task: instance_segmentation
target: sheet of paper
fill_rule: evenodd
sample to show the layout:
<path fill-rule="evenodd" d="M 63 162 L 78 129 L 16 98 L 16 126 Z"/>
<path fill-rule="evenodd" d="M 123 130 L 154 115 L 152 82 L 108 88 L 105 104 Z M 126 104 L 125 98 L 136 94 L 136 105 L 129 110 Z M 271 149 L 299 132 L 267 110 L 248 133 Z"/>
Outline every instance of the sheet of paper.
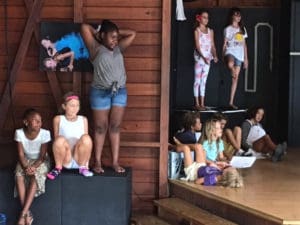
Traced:
<path fill-rule="evenodd" d="M 236 168 L 247 168 L 251 167 L 254 163 L 256 159 L 256 157 L 252 156 L 247 157 L 243 156 L 233 156 L 233 157 L 230 162 L 230 165 Z"/>

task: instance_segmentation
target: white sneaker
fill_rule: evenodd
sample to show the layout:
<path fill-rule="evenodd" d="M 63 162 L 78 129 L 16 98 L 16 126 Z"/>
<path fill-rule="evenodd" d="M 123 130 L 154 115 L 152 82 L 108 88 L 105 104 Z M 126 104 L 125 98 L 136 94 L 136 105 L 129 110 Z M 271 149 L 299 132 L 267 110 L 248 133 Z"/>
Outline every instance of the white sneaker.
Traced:
<path fill-rule="evenodd" d="M 249 148 L 248 151 L 247 150 L 244 154 L 244 156 L 255 156 L 256 152 L 251 148 Z"/>
<path fill-rule="evenodd" d="M 244 155 L 245 151 L 241 149 L 239 149 L 235 154 L 236 156 L 240 156 Z"/>

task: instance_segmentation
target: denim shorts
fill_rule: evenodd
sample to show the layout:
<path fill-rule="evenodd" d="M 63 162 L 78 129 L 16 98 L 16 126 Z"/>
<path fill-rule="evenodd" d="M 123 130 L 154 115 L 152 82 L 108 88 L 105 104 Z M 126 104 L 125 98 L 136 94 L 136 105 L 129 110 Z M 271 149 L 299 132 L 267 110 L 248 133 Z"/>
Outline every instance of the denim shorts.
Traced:
<path fill-rule="evenodd" d="M 90 95 L 90 100 L 91 108 L 94 110 L 105 110 L 109 109 L 113 106 L 125 107 L 127 104 L 127 91 L 126 87 L 122 88 L 119 88 L 117 92 L 113 93 L 112 93 L 111 89 L 99 89 L 92 87 L 91 86 Z"/>
<path fill-rule="evenodd" d="M 234 61 L 234 66 L 238 66 L 241 67 L 242 63 L 242 61 L 238 60 L 235 56 L 231 54 L 227 54 L 226 57 L 226 58 L 230 58 L 229 57 L 233 59 Z"/>

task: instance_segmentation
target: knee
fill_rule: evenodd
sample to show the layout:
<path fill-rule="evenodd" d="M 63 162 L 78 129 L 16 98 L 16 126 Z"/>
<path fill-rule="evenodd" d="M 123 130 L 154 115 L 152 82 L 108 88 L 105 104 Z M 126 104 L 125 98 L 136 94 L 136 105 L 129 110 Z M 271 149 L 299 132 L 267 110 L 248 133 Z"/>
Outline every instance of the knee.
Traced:
<path fill-rule="evenodd" d="M 189 154 L 191 151 L 190 147 L 186 145 L 183 145 L 182 148 L 182 152 L 183 150 L 184 154 Z"/>
<path fill-rule="evenodd" d="M 240 127 L 236 126 L 234 128 L 234 132 L 238 134 L 241 134 L 242 131 Z"/>
<path fill-rule="evenodd" d="M 120 131 L 120 123 L 112 121 L 109 127 L 110 132 L 117 133 Z"/>
<path fill-rule="evenodd" d="M 87 134 L 83 134 L 85 135 L 82 135 L 80 140 L 83 145 L 88 146 L 92 146 L 92 141 L 91 137 Z"/>
<path fill-rule="evenodd" d="M 234 68 L 234 62 L 233 61 L 229 61 L 227 65 L 230 70 L 233 70 Z"/>
<path fill-rule="evenodd" d="M 95 133 L 102 134 L 106 133 L 106 132 L 108 128 L 107 124 L 105 123 L 103 124 L 99 124 L 95 125 Z"/>
<path fill-rule="evenodd" d="M 59 149 L 63 147 L 65 147 L 65 146 L 67 142 L 68 141 L 64 138 L 66 137 L 61 136 L 57 136 L 59 137 L 56 137 L 53 143 L 53 148 L 55 149 Z"/>

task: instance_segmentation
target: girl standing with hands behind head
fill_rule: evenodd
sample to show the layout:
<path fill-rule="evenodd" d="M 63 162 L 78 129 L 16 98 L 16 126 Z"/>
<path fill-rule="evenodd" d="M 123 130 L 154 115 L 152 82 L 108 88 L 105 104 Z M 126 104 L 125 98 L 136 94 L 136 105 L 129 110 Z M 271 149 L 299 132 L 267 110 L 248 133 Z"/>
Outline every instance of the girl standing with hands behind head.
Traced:
<path fill-rule="evenodd" d="M 41 128 L 42 124 L 41 115 L 36 110 L 31 108 L 25 111 L 23 119 L 24 127 L 16 130 L 15 135 L 15 140 L 17 143 L 19 161 L 16 167 L 16 186 L 22 207 L 22 211 L 17 225 L 28 225 L 32 224 L 33 218 L 30 207 L 35 196 L 38 196 L 45 192 L 45 185 L 46 175 L 49 169 L 48 163 L 46 160 L 47 146 L 51 139 L 49 131 Z"/>
<path fill-rule="evenodd" d="M 94 123 L 95 158 L 95 163 L 94 172 L 99 173 L 104 173 L 101 162 L 101 158 L 106 134 L 108 131 L 111 147 L 113 160 L 112 165 L 115 171 L 119 173 L 126 172 L 119 164 L 120 132 L 120 125 L 122 121 L 127 100 L 126 77 L 126 73 L 124 64 L 123 53 L 132 43 L 136 35 L 136 31 L 125 29 L 119 29 L 115 24 L 108 20 L 103 20 L 100 29 L 95 29 L 91 26 L 87 24 L 82 24 L 81 29 L 81 34 L 90 54 L 90 59 L 94 67 L 94 71 L 93 80 L 91 85 L 90 98 L 91 107 L 93 111 Z"/>
<path fill-rule="evenodd" d="M 195 62 L 195 66 L 194 70 L 195 72 L 194 85 L 195 109 L 200 110 L 205 110 L 206 108 L 204 103 L 205 95 L 205 91 L 206 83 L 210 67 L 210 61 L 213 59 L 216 64 L 218 61 L 216 50 L 214 42 L 214 34 L 213 30 L 207 27 L 208 23 L 209 15 L 207 11 L 204 10 L 196 15 L 196 27 L 194 31 L 195 47 L 194 56 Z M 200 99 L 198 98 L 200 94 Z"/>
<path fill-rule="evenodd" d="M 247 69 L 248 65 L 247 49 L 246 40 L 245 40 L 248 36 L 242 20 L 241 11 L 239 8 L 232 8 L 229 15 L 228 22 L 228 26 L 224 29 L 224 34 L 223 55 L 225 62 L 231 73 L 232 79 L 231 89 L 230 96 L 229 104 L 230 108 L 234 109 L 238 109 L 238 107 L 234 105 L 234 99 L 237 87 L 239 75 L 242 63 L 244 63 L 244 69 Z"/>
<path fill-rule="evenodd" d="M 54 117 L 53 122 L 54 141 L 53 146 L 53 151 L 55 162 L 55 167 L 52 171 L 47 174 L 47 177 L 52 180 L 56 178 L 60 174 L 63 166 L 67 169 L 79 169 L 79 173 L 84 176 L 87 177 L 93 176 L 93 174 L 88 168 L 90 158 L 92 149 L 92 141 L 88 133 L 88 122 L 87 118 L 78 114 L 80 107 L 80 101 L 78 96 L 72 92 L 68 92 L 64 97 L 64 101 L 62 105 L 63 110 L 65 111 L 65 115 L 58 115 Z"/>

